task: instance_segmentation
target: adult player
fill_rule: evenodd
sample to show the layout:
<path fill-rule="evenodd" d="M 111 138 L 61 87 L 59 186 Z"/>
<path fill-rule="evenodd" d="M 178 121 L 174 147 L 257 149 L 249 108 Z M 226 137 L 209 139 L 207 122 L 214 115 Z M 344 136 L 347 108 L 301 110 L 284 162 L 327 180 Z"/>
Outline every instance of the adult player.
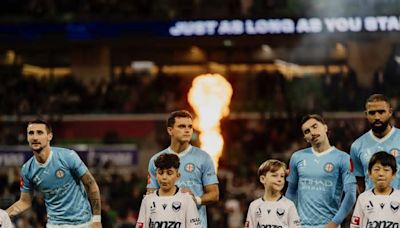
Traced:
<path fill-rule="evenodd" d="M 154 162 L 157 157 L 164 153 L 173 153 L 178 155 L 181 163 L 179 169 L 181 176 L 176 185 L 180 188 L 184 188 L 191 193 L 199 209 L 199 213 L 202 227 L 207 227 L 207 222 L 206 209 L 205 205 L 217 202 L 219 198 L 218 180 L 216 174 L 213 162 L 209 154 L 202 150 L 190 144 L 193 132 L 193 122 L 191 114 L 185 110 L 171 112 L 167 120 L 167 131 L 170 137 L 170 146 L 156 154 L 150 159 L 148 169 L 148 181 L 147 188 L 148 192 L 152 192 L 160 187 L 156 179 L 156 168 Z"/>
<path fill-rule="evenodd" d="M 44 196 L 45 203 L 48 217 L 47 228 L 68 227 L 87 228 L 91 227 L 96 228 L 101 227 L 101 215 L 100 192 L 97 184 L 95 180 L 75 151 L 67 149 L 49 146 L 53 136 L 51 127 L 46 121 L 40 120 L 35 120 L 27 124 L 27 140 L 34 155 L 22 166 L 21 173 L 21 192 L 20 199 L 12 205 L 6 210 L 11 218 L 30 208 L 32 204 L 32 196 L 33 190 L 41 192 Z"/>
<path fill-rule="evenodd" d="M 373 154 L 380 151 L 386 151 L 391 154 L 396 158 L 399 167 L 400 162 L 399 158 L 400 146 L 400 130 L 391 125 L 390 122 L 393 112 L 391 105 L 387 97 L 381 94 L 372 94 L 367 100 L 365 106 L 365 115 L 371 127 L 371 129 L 355 140 L 351 146 L 350 155 L 354 165 L 354 175 L 356 176 L 358 188 L 360 193 L 370 189 L 373 187 L 373 183 L 368 175 L 368 163 Z M 400 187 L 399 174 L 392 182 L 392 186 L 398 190 Z"/>
<path fill-rule="evenodd" d="M 311 147 L 297 151 L 292 156 L 290 160 L 290 173 L 287 179 L 288 183 L 288 188 L 285 196 L 297 203 L 297 209 L 300 217 L 301 227 L 310 228 L 324 228 L 338 227 L 350 212 L 356 200 L 356 181 L 352 173 L 351 168 L 350 158 L 348 154 L 331 146 L 327 134 L 328 128 L 322 117 L 316 114 L 311 114 L 302 118 L 301 127 L 305 140 L 312 145 Z M 343 192 L 345 195 L 342 201 Z"/>

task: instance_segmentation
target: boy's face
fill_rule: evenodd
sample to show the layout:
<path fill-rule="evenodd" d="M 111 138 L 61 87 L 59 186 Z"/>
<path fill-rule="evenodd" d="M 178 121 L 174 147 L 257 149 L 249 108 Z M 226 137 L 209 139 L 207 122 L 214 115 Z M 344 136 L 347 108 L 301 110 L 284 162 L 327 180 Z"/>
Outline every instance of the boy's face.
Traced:
<path fill-rule="evenodd" d="M 265 174 L 260 176 L 260 182 L 264 185 L 265 189 L 271 189 L 275 191 L 279 191 L 279 192 L 283 189 L 285 182 L 285 171 L 283 167 L 280 168 L 274 172 L 270 172 L 270 171 Z"/>
<path fill-rule="evenodd" d="M 179 179 L 180 175 L 177 169 L 173 168 L 168 168 L 170 169 L 157 169 L 156 176 L 156 177 L 161 189 L 164 191 L 168 191 L 175 186 L 176 181 Z"/>
<path fill-rule="evenodd" d="M 394 179 L 395 175 L 393 172 L 392 168 L 389 166 L 382 166 L 381 163 L 378 162 L 372 166 L 372 168 L 369 174 L 369 175 L 371 179 L 374 183 L 375 187 L 379 189 L 386 189 L 390 187 L 390 184 L 393 179 Z"/>

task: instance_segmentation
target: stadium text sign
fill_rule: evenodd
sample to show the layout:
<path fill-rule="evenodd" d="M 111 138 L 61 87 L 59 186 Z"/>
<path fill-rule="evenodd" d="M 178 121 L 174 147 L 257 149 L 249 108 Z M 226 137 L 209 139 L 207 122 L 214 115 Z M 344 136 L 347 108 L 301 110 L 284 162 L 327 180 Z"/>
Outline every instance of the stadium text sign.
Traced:
<path fill-rule="evenodd" d="M 200 36 L 233 35 L 254 35 L 277 34 L 312 34 L 321 33 L 374 32 L 396 32 L 400 31 L 400 16 L 374 16 L 360 17 L 356 16 L 354 17 L 302 18 L 296 19 L 287 18 L 273 19 L 247 19 L 241 20 L 237 19 L 231 20 L 206 20 L 184 21 L 176 21 L 169 29 L 169 34 L 176 37 L 183 36 Z"/>

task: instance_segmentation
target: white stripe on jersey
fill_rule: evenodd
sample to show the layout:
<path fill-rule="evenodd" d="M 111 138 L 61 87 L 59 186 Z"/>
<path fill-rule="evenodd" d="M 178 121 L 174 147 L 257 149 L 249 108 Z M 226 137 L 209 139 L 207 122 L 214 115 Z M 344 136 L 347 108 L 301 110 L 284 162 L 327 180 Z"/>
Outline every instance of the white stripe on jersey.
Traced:
<path fill-rule="evenodd" d="M 396 227 L 400 227 L 400 190 L 395 190 L 389 195 L 374 195 L 373 190 L 369 190 L 359 195 L 354 211 L 351 222 L 351 228 L 378 227 L 388 227 L 392 228 Z"/>

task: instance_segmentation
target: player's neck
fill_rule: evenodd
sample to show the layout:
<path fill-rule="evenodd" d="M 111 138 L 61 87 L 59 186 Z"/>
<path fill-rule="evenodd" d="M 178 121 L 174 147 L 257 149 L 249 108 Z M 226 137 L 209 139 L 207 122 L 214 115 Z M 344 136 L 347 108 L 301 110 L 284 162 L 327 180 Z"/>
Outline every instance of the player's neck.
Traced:
<path fill-rule="evenodd" d="M 168 189 L 164 189 L 160 188 L 159 191 L 159 196 L 170 196 L 175 195 L 176 191 L 177 191 L 177 187 L 175 186 L 171 187 L 173 188 Z"/>
<path fill-rule="evenodd" d="M 170 147 L 174 152 L 179 153 L 180 153 L 186 150 L 189 146 L 190 145 L 189 142 L 182 143 L 178 142 L 176 142 L 172 141 Z"/>
<path fill-rule="evenodd" d="M 386 127 L 386 129 L 381 133 L 377 133 L 373 131 L 371 132 L 373 133 L 375 137 L 380 138 L 382 138 L 386 136 L 391 131 L 392 127 L 390 124 Z"/>
<path fill-rule="evenodd" d="M 319 153 L 323 152 L 329 149 L 331 146 L 329 142 L 330 141 L 326 141 L 326 142 L 315 144 L 312 145 L 312 146 L 314 150 L 315 151 Z"/>
<path fill-rule="evenodd" d="M 393 189 L 394 188 L 390 187 L 384 189 L 380 189 L 375 187 L 374 190 L 374 194 L 377 195 L 390 195 L 392 193 Z"/>
<path fill-rule="evenodd" d="M 265 189 L 265 192 L 263 197 L 264 201 L 276 201 L 280 199 L 282 195 L 283 194 L 279 191 L 274 191 L 270 189 Z"/>
<path fill-rule="evenodd" d="M 38 152 L 36 152 L 34 150 L 34 155 L 37 161 L 40 163 L 44 164 L 47 160 L 50 154 L 50 146 L 48 146 L 42 149 L 42 151 Z"/>

